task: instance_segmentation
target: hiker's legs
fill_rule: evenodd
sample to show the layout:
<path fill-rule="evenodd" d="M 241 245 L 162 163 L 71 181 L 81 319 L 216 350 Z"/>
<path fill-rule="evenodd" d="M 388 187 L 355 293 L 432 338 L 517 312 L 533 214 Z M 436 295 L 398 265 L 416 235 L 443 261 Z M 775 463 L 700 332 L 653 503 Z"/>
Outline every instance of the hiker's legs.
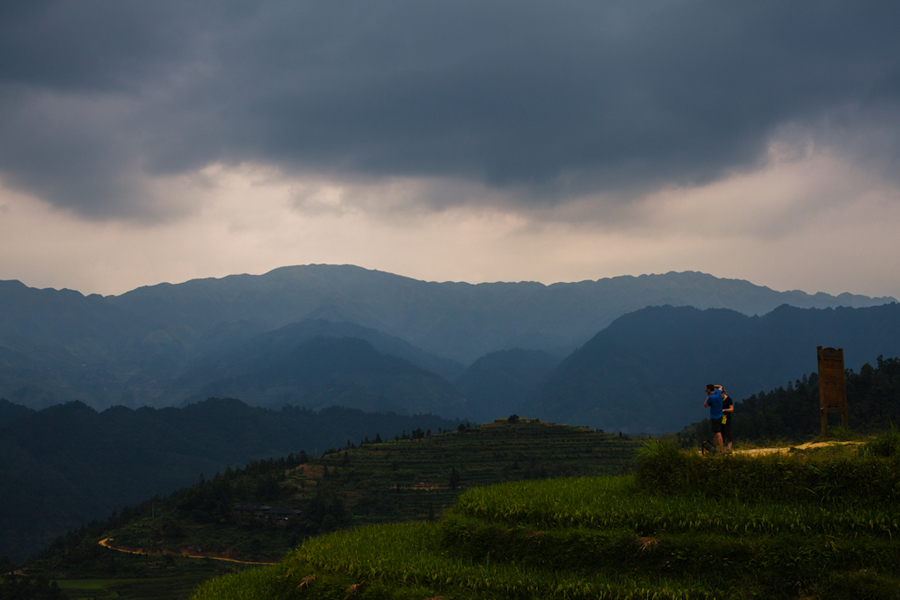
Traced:
<path fill-rule="evenodd" d="M 729 418 L 727 423 L 723 423 L 721 427 L 721 431 L 723 438 L 723 443 L 727 444 L 727 451 L 731 453 L 732 447 L 732 441 L 733 443 L 732 434 L 731 421 Z"/>
<path fill-rule="evenodd" d="M 715 419 L 710 419 L 711 431 L 713 435 L 715 446 L 718 452 L 724 452 L 724 447 L 722 433 L 722 429 L 721 418 L 713 418 Z"/>

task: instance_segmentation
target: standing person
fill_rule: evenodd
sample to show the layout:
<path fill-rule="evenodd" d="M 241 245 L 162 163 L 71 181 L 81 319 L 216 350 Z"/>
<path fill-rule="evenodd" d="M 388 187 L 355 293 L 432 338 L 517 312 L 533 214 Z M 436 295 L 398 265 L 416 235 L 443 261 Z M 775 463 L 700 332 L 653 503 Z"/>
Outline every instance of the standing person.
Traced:
<path fill-rule="evenodd" d="M 723 399 L 721 390 L 721 386 L 717 386 L 709 383 L 706 387 L 707 398 L 703 406 L 710 408 L 710 421 L 716 447 L 718 452 L 723 452 L 722 423 L 722 405 Z"/>
<path fill-rule="evenodd" d="M 734 405 L 732 398 L 726 392 L 723 387 L 721 390 L 723 396 L 722 409 L 723 410 L 721 433 L 723 438 L 723 442 L 727 443 L 726 451 L 731 454 L 733 441 L 732 434 L 732 429 Z"/>

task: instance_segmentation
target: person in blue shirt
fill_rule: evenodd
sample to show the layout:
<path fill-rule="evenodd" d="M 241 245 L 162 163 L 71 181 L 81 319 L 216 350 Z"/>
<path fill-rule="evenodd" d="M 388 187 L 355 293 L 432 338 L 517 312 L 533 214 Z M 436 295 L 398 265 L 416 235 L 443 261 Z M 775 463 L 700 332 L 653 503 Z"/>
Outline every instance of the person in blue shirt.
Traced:
<path fill-rule="evenodd" d="M 710 421 L 717 451 L 721 453 L 724 449 L 722 433 L 723 399 L 722 392 L 722 386 L 711 384 L 707 384 L 706 389 L 707 397 L 704 406 L 710 408 Z"/>

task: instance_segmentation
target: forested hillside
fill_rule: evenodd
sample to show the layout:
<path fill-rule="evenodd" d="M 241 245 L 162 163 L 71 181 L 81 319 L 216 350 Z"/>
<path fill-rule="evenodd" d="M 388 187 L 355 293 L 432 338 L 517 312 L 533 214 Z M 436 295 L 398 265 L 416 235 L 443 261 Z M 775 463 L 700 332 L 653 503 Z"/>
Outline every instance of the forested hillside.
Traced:
<path fill-rule="evenodd" d="M 821 433 L 818 376 L 813 372 L 768 392 L 760 391 L 736 403 L 732 421 L 733 430 L 736 441 L 747 440 L 801 440 Z M 900 428 L 900 358 L 885 358 L 878 356 L 874 367 L 867 362 L 857 372 L 849 368 L 846 375 L 849 426 L 852 431 L 867 434 L 882 431 L 891 427 Z M 700 421 L 681 431 L 680 436 L 707 438 L 710 428 L 706 421 Z M 831 428 L 840 425 L 840 414 L 829 414 Z"/>
<path fill-rule="evenodd" d="M 878 356 L 900 356 L 900 303 L 868 308 L 805 309 L 783 306 L 763 316 L 749 317 L 733 311 L 721 309 L 700 310 L 689 307 L 651 307 L 621 317 L 570 356 L 547 377 L 531 411 L 554 421 L 588 425 L 614 431 L 657 433 L 676 430 L 703 417 L 704 386 L 710 382 L 723 384 L 737 401 L 763 390 L 773 389 L 817 369 L 816 346 L 843 348 L 846 367 L 859 369 L 865 362 L 874 362 Z"/>
<path fill-rule="evenodd" d="M 69 403 L 38 411 L 11 411 L 8 403 L 0 403 L 0 415 L 16 413 L 16 418 L 0 430 L 0 507 L 0 553 L 18 560 L 45 547 L 56 535 L 95 518 L 104 517 L 123 507 L 195 482 L 202 472 L 209 476 L 233 466 L 271 457 L 280 457 L 303 451 L 311 455 L 377 434 L 391 437 L 418 429 L 454 428 L 459 423 L 430 415 L 405 416 L 389 413 L 367 413 L 359 410 L 334 407 L 317 412 L 288 406 L 278 411 L 251 407 L 237 400 L 212 399 L 182 408 L 132 410 L 121 406 L 99 412 L 81 403 Z"/>

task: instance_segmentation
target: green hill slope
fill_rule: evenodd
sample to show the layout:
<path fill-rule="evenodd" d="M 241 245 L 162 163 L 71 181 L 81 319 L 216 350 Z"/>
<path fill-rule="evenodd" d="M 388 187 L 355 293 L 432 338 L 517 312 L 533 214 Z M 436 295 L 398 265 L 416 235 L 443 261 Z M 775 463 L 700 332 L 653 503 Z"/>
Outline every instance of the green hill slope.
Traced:
<path fill-rule="evenodd" d="M 146 579 L 183 585 L 192 576 L 195 584 L 216 573 L 191 566 L 182 553 L 255 561 L 278 560 L 308 537 L 350 527 L 381 523 L 437 520 L 466 490 L 493 483 L 564 475 L 578 476 L 621 473 L 632 468 L 634 455 L 641 441 L 579 428 L 522 420 L 510 423 L 508 419 L 474 427 L 461 426 L 447 430 L 408 430 L 392 439 L 365 439 L 359 447 L 348 441 L 348 448 L 330 448 L 323 457 L 296 455 L 284 459 L 255 462 L 242 469 L 230 469 L 163 498 L 156 497 L 58 539 L 48 551 L 27 563 L 30 573 L 45 575 L 66 585 L 84 578 L 142 581 Z M 235 515 L 233 509 L 244 502 L 289 507 L 302 512 L 278 522 Z M 97 545 L 103 538 L 112 538 L 110 545 L 121 548 L 140 548 L 157 556 L 130 555 Z M 155 598 L 138 591 L 137 584 L 128 583 L 131 598 Z"/>
<path fill-rule="evenodd" d="M 193 600 L 310 598 L 453 599 L 621 599 L 772 598 L 821 599 L 900 598 L 900 512 L 896 495 L 900 485 L 900 440 L 895 432 L 857 454 L 798 455 L 766 458 L 706 457 L 681 452 L 674 444 L 656 443 L 645 450 L 637 476 L 577 478 L 512 483 L 468 490 L 440 523 L 411 523 L 365 527 L 308 540 L 280 564 L 210 581 L 194 592 Z"/>
<path fill-rule="evenodd" d="M 258 464 L 243 470 L 232 470 L 155 502 L 154 517 L 177 525 L 170 535 L 152 522 L 146 502 L 132 523 L 120 523 L 103 534 L 126 546 L 180 552 L 201 546 L 208 552 L 252 561 L 269 560 L 275 555 L 287 552 L 299 538 L 357 525 L 414 520 L 433 520 L 454 503 L 459 494 L 469 488 L 508 481 L 570 475 L 618 474 L 629 469 L 640 441 L 585 429 L 524 420 L 513 423 L 503 420 L 476 427 L 465 427 L 441 432 L 417 429 L 388 440 L 364 440 L 360 447 L 330 448 L 325 456 L 296 459 L 301 464 Z M 291 506 L 303 512 L 284 526 L 270 528 L 268 537 L 278 542 L 254 546 L 244 543 L 248 534 L 257 530 L 259 523 L 234 517 L 233 508 L 242 503 Z"/>

